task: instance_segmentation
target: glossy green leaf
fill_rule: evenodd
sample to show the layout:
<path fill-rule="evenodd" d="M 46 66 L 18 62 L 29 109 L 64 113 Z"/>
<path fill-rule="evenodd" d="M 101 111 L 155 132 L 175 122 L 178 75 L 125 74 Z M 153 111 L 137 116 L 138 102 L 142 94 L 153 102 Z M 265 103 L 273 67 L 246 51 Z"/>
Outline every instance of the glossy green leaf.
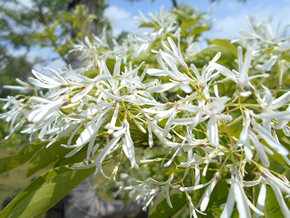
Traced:
<path fill-rule="evenodd" d="M 42 143 L 34 143 L 28 144 L 22 148 L 19 152 L 9 157 L 5 157 L 0 159 L 0 174 L 8 171 L 23 164 L 29 160 L 38 150 L 45 146 L 46 143 Z"/>
<path fill-rule="evenodd" d="M 218 62 L 222 64 L 227 63 L 231 69 L 232 67 L 231 63 L 236 59 L 235 55 L 227 49 L 219 46 L 212 46 L 214 47 L 210 47 L 206 48 L 200 52 L 198 53 L 193 57 L 196 62 L 197 60 L 197 67 L 203 67 L 204 63 L 205 64 L 208 64 L 209 60 L 210 62 L 214 56 L 219 52 L 222 54 L 218 61 Z M 201 65 L 202 63 L 203 65 L 200 66 L 198 62 L 199 60 Z"/>
<path fill-rule="evenodd" d="M 195 27 L 195 28 L 191 30 L 190 35 L 199 35 L 204 32 L 209 30 L 209 27 L 207 26 L 199 26 Z"/>
<path fill-rule="evenodd" d="M 155 27 L 153 23 L 149 22 L 151 23 L 143 23 L 139 25 L 139 28 L 154 28 Z"/>
<path fill-rule="evenodd" d="M 26 188 L 0 213 L 0 217 L 15 217 L 19 218 L 23 217 L 35 217 L 40 215 L 44 213 L 48 210 L 71 191 L 74 188 L 90 175 L 94 172 L 94 168 L 87 169 L 83 170 L 77 170 L 66 166 L 64 167 L 56 168 L 42 175 L 36 179 Z M 84 163 L 80 164 L 84 166 Z"/>
<path fill-rule="evenodd" d="M 36 153 L 35 154 L 31 160 L 28 167 L 27 176 L 30 176 L 40 170 L 66 155 L 67 153 L 71 151 L 71 149 L 68 149 L 61 146 L 61 144 L 65 144 L 67 142 L 67 138 L 66 138 L 52 144 L 51 146 L 47 148 L 44 146 Z"/>
<path fill-rule="evenodd" d="M 172 217 L 173 216 L 177 213 L 186 205 L 187 205 L 187 202 L 185 193 L 178 193 L 180 194 L 175 194 L 170 196 L 171 201 L 173 208 L 170 208 L 167 203 L 166 199 L 165 199 L 160 203 L 158 205 L 154 211 L 150 216 L 150 218 Z"/>
<path fill-rule="evenodd" d="M 230 42 L 229 40 L 221 39 L 215 39 L 208 41 L 212 44 L 214 44 L 220 47 L 226 48 L 228 50 L 237 58 L 238 58 L 237 51 L 237 47 L 235 46 L 231 43 Z"/>
<path fill-rule="evenodd" d="M 199 17 L 195 17 L 197 18 L 193 18 L 186 21 L 183 21 L 181 25 L 181 31 L 184 31 L 188 28 L 193 26 L 199 19 Z"/>
<path fill-rule="evenodd" d="M 55 164 L 54 167 L 57 167 L 70 164 L 74 164 L 82 161 L 86 158 L 87 154 L 87 149 L 88 145 L 85 146 L 78 152 L 74 155 L 70 157 L 66 158 L 64 156 L 59 159 Z"/>
<path fill-rule="evenodd" d="M 85 76 L 92 79 L 98 75 L 100 73 L 96 70 L 89 70 L 84 72 L 84 76 Z"/>
<path fill-rule="evenodd" d="M 132 62 L 134 62 L 136 64 L 142 64 L 140 63 L 145 62 L 147 64 L 157 64 L 156 56 L 154 53 L 153 55 L 151 51 L 149 52 L 143 53 L 138 56 L 139 57 L 134 58 Z"/>
<path fill-rule="evenodd" d="M 265 217 L 284 217 L 280 209 L 279 203 L 278 203 L 274 192 L 270 186 L 267 186 L 267 193 L 265 205 L 264 209 Z"/>
<path fill-rule="evenodd" d="M 179 9 L 174 12 L 178 17 L 178 19 L 185 20 L 187 20 L 191 17 L 183 10 Z"/>

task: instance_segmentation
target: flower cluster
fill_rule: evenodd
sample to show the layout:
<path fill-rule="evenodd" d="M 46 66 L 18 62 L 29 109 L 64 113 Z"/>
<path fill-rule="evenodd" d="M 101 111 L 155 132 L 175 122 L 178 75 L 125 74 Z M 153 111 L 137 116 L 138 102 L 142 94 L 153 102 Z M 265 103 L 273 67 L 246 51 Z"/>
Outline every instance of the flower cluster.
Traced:
<path fill-rule="evenodd" d="M 209 211 L 213 203 L 211 199 L 213 192 L 217 193 L 217 186 L 224 190 L 224 199 L 219 199 L 223 207 L 220 217 L 231 217 L 235 203 L 240 217 L 251 217 L 252 213 L 263 217 L 266 197 L 266 184 L 272 189 L 284 216 L 290 218 L 290 213 L 284 195 L 290 195 L 290 185 L 285 176 L 270 169 L 271 163 L 279 160 L 286 167 L 290 162 L 288 158 L 289 150 L 282 138 L 290 136 L 288 124 L 290 120 L 290 93 L 281 89 L 282 83 L 277 89 L 265 86 L 268 80 L 274 80 L 278 78 L 281 83 L 286 65 L 284 60 L 275 65 L 279 71 L 278 75 L 262 72 L 253 65 L 252 48 L 244 49 L 236 44 L 232 45 L 236 51 L 236 58 L 230 66 L 220 61 L 224 53 L 218 52 L 203 66 L 198 66 L 197 62 L 189 62 L 184 60 L 184 39 L 182 30 L 176 27 L 175 16 L 165 15 L 163 11 L 159 18 L 152 15 L 153 22 L 143 17 L 139 20 L 152 24 L 160 25 L 160 29 L 151 34 L 153 40 L 146 39 L 139 46 L 132 40 L 135 53 L 123 56 L 118 44 L 102 56 L 98 50 L 107 47 L 105 40 L 95 37 L 96 42 L 90 42 L 87 37 L 83 43 L 75 47 L 85 52 L 82 57 L 89 60 L 88 68 L 82 72 L 69 68 L 56 72 L 50 69 L 51 76 L 46 76 L 34 71 L 29 80 L 31 85 L 48 90 L 42 95 L 30 85 L 22 84 L 24 88 L 34 90 L 34 96 L 8 96 L 4 108 L 9 110 L 0 117 L 10 124 L 10 134 L 19 131 L 24 134 L 37 135 L 40 140 L 47 141 L 47 147 L 66 137 L 66 143 L 60 145 L 68 149 L 66 158 L 76 155 L 85 147 L 86 159 L 92 162 L 85 167 L 95 167 L 94 178 L 101 172 L 106 178 L 115 178 L 118 170 L 125 171 L 128 162 L 132 171 L 130 184 L 119 189 L 127 192 L 139 199 L 147 200 L 145 210 L 156 197 L 166 195 L 166 201 L 170 207 L 175 207 L 171 202 L 171 190 L 180 191 L 188 202 L 191 216 L 196 217 Z M 157 38 L 161 39 L 160 43 L 154 44 L 154 49 L 151 55 L 155 57 L 155 63 L 136 63 L 133 58 L 149 48 L 146 43 L 152 44 Z M 107 175 L 102 166 L 114 158 L 118 160 L 111 176 Z M 147 171 L 149 166 L 153 166 L 144 177 L 135 172 Z M 258 187 L 258 196 L 248 189 Z M 135 36 L 128 36 L 133 38 L 140 40 Z M 119 161 L 124 163 L 123 169 Z M 108 57 L 115 56 L 114 60 Z"/>

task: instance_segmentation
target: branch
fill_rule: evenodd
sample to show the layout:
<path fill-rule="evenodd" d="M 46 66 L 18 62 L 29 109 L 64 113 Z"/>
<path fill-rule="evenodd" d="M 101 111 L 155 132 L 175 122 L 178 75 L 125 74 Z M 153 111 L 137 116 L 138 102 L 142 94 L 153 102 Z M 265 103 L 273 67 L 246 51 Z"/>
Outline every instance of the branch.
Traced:
<path fill-rule="evenodd" d="M 176 0 L 172 0 L 172 3 L 174 8 L 178 8 L 178 5 Z"/>

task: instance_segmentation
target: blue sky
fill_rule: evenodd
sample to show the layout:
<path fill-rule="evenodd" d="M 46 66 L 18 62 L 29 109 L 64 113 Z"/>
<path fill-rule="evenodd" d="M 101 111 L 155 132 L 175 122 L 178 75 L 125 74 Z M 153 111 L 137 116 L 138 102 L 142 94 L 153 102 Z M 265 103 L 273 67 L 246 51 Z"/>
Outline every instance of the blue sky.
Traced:
<path fill-rule="evenodd" d="M 290 10 L 290 0 L 249 0 L 245 3 L 242 3 L 236 0 L 223 0 L 218 3 L 211 4 L 209 0 L 176 0 L 180 4 L 189 4 L 196 8 L 202 12 L 206 12 L 212 16 L 215 20 L 212 31 L 204 36 L 207 38 L 234 38 L 238 36 L 238 29 L 248 30 L 247 22 L 244 16 L 252 16 L 261 21 L 269 18 L 273 19 L 272 25 L 275 26 L 281 21 L 283 25 L 290 24 L 290 18 L 289 14 Z M 133 17 L 138 15 L 138 10 L 141 10 L 144 15 L 146 15 L 150 12 L 159 11 L 162 5 L 169 10 L 172 5 L 171 0 L 156 0 L 152 4 L 151 0 L 142 0 L 139 2 L 132 3 L 121 0 L 109 0 L 109 7 L 106 12 L 106 16 L 114 23 L 114 32 L 116 35 L 123 30 L 133 32 L 137 32 L 137 25 L 133 18 Z"/>
<path fill-rule="evenodd" d="M 280 22 L 284 26 L 290 23 L 290 0 L 249 0 L 245 3 L 241 3 L 236 0 L 221 0 L 220 3 L 216 3 L 210 4 L 210 0 L 176 0 L 180 4 L 189 4 L 196 8 L 202 12 L 206 12 L 214 18 L 213 29 L 204 35 L 204 38 L 229 38 L 233 39 L 239 36 L 238 30 L 248 30 L 248 25 L 245 16 L 254 16 L 257 20 L 261 21 L 272 17 L 272 25 L 274 30 Z M 171 0 L 155 0 L 152 4 L 151 0 L 140 0 L 139 2 L 131 3 L 124 0 L 108 0 L 109 7 L 105 10 L 105 15 L 110 19 L 113 24 L 113 30 L 115 35 L 119 34 L 122 30 L 134 33 L 138 32 L 138 26 L 133 17 L 139 15 L 138 10 L 141 10 L 146 17 L 149 12 L 159 11 L 163 5 L 168 10 L 171 8 L 172 4 Z M 51 48 L 47 48 L 40 51 L 37 49 L 31 51 L 30 56 L 31 58 L 39 56 L 39 52 L 48 57 L 55 58 L 57 54 L 53 53 Z M 64 63 L 58 58 L 56 61 L 44 63 L 55 70 L 59 67 L 63 67 Z M 43 64 L 36 64 L 35 69 L 44 73 Z M 30 0 L 22 0 L 24 3 L 31 4 Z"/>

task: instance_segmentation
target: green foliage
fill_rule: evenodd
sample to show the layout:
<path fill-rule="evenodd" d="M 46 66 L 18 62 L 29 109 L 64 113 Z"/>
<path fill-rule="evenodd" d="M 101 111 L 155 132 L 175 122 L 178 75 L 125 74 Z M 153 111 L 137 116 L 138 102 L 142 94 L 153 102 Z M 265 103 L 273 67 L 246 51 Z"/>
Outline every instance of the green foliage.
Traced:
<path fill-rule="evenodd" d="M 32 158 L 33 155 L 38 152 L 41 148 L 45 146 L 47 144 L 42 142 L 43 143 L 33 143 L 25 145 L 20 151 L 13 155 L 8 157 L 1 158 L 0 161 L 0 174 L 8 171 L 23 164 Z"/>
<path fill-rule="evenodd" d="M 71 167 L 66 166 L 64 167 L 56 168 L 42 175 L 36 179 L 19 194 L 4 210 L 0 212 L 0 217 L 36 217 L 44 213 L 60 200 L 85 179 L 93 172 L 92 168 L 84 170 L 78 170 Z M 79 164 L 80 167 L 86 164 Z"/>
<path fill-rule="evenodd" d="M 173 208 L 169 207 L 166 199 L 162 200 L 155 209 L 153 213 L 150 216 L 150 218 L 154 218 L 169 217 L 173 216 L 178 213 L 181 209 L 185 207 L 187 200 L 186 201 L 186 196 L 184 193 L 180 193 L 178 194 L 174 194 L 170 196 Z"/>

